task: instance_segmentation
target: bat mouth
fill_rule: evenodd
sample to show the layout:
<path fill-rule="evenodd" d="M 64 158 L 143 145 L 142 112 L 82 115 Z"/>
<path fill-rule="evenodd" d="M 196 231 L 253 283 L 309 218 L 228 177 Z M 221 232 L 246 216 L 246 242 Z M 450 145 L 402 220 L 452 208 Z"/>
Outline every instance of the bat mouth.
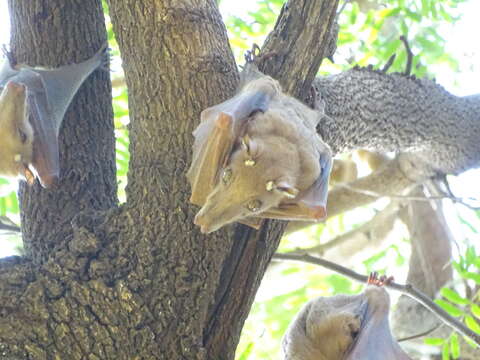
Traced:
<path fill-rule="evenodd" d="M 203 213 L 201 209 L 195 217 L 194 222 L 194 224 L 200 227 L 200 232 L 203 234 L 209 234 L 220 229 L 223 225 L 227 225 L 223 223 L 217 223 L 214 221 L 209 221 L 210 216 L 205 216 L 204 211 Z"/>

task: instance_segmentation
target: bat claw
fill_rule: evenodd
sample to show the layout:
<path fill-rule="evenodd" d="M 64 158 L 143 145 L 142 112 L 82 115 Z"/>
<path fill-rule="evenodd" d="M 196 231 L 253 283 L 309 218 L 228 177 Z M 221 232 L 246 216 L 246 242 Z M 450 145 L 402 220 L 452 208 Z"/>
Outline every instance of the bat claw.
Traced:
<path fill-rule="evenodd" d="M 392 283 L 394 279 L 393 276 L 387 277 L 386 275 L 382 275 L 379 277 L 377 272 L 371 272 L 368 277 L 367 282 L 367 284 L 375 285 L 380 287 L 383 286 L 388 285 Z"/>
<path fill-rule="evenodd" d="M 233 120 L 231 116 L 227 114 L 222 112 L 223 113 L 220 113 L 216 121 L 216 126 L 221 129 L 223 129 L 225 130 L 229 128 L 233 122 Z"/>
<path fill-rule="evenodd" d="M 13 91 L 11 92 L 16 95 L 20 95 L 24 93 L 25 91 L 25 87 L 23 84 L 15 82 L 16 81 L 9 81 L 6 85 L 9 91 Z"/>

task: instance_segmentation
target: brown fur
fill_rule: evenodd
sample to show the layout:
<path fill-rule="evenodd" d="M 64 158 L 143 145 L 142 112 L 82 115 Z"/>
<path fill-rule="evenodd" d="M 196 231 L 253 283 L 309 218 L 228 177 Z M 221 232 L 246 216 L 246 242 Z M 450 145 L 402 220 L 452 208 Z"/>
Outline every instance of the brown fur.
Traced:
<path fill-rule="evenodd" d="M 33 130 L 28 121 L 28 117 L 26 109 L 25 92 L 25 86 L 11 82 L 4 87 L 0 97 L 0 174 L 5 176 L 18 177 L 16 176 L 25 177 L 25 169 L 32 160 L 32 152 Z"/>
<path fill-rule="evenodd" d="M 290 325 L 283 339 L 282 346 L 286 360 L 411 360 L 403 351 L 391 334 L 388 318 L 390 305 L 388 293 L 379 283 L 372 282 L 362 294 L 352 296 L 340 295 L 325 298 L 321 297 L 311 301 L 304 306 Z"/>
<path fill-rule="evenodd" d="M 268 76 L 261 76 L 243 86 L 239 94 L 223 103 L 202 111 L 202 122 L 195 131 L 194 155 L 188 177 L 192 185 L 192 193 L 191 202 L 203 206 L 195 218 L 195 222 L 204 233 L 212 232 L 229 223 L 239 221 L 253 226 L 252 217 L 316 220 L 325 215 L 326 190 L 330 168 L 330 151 L 327 145 L 323 143 L 316 133 L 315 128 L 320 115 L 293 98 L 283 94 L 277 82 Z"/>

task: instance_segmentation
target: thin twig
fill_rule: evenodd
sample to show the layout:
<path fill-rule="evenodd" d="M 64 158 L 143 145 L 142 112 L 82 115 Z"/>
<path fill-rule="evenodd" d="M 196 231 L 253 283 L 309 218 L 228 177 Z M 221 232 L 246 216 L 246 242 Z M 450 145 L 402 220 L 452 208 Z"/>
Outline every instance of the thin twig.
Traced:
<path fill-rule="evenodd" d="M 480 335 L 472 331 L 461 322 L 451 316 L 445 311 L 434 303 L 430 298 L 409 284 L 404 285 L 398 284 L 394 282 L 390 282 L 384 286 L 398 291 L 414 299 L 440 318 L 443 322 L 464 336 L 468 337 L 480 347 Z M 290 260 L 304 262 L 321 266 L 334 271 L 362 283 L 366 283 L 368 277 L 360 274 L 354 271 L 327 260 L 305 254 L 304 255 L 288 254 L 283 254 L 277 253 L 273 255 L 273 259 Z"/>
<path fill-rule="evenodd" d="M 413 196 L 393 194 L 383 194 L 379 193 L 369 190 L 360 189 L 346 183 L 335 184 L 336 187 L 342 187 L 354 192 L 369 196 L 378 198 L 387 197 L 394 199 L 408 200 L 417 201 L 432 201 L 443 200 L 447 199 L 475 209 L 478 209 L 464 202 L 468 200 L 471 201 L 480 201 L 477 199 L 472 197 L 466 198 L 459 198 L 452 196 L 444 195 L 446 196 Z"/>
<path fill-rule="evenodd" d="M 352 0 L 345 0 L 342 6 L 338 11 L 336 15 L 336 20 L 338 20 L 339 15 L 343 12 L 346 7 L 351 1 Z"/>
<path fill-rule="evenodd" d="M 407 62 L 405 72 L 404 74 L 408 76 L 409 75 L 411 74 L 412 66 L 412 61 L 414 56 L 413 54 L 406 38 L 403 34 L 402 36 L 401 34 L 400 39 L 403 42 L 407 52 Z"/>
<path fill-rule="evenodd" d="M 441 322 L 439 323 L 427 330 L 421 333 L 397 339 L 398 342 L 400 342 L 412 340 L 414 339 L 423 337 L 433 332 L 439 328 L 442 324 Z"/>
<path fill-rule="evenodd" d="M 5 216 L 0 216 L 0 231 L 4 231 L 16 233 L 20 233 L 22 231 L 21 230 L 15 223 Z"/>
<path fill-rule="evenodd" d="M 388 70 L 392 65 L 396 57 L 396 56 L 395 52 L 388 60 L 384 67 L 380 70 L 382 71 L 380 72 L 387 73 Z"/>
<path fill-rule="evenodd" d="M 391 222 L 393 228 L 393 220 L 398 216 L 399 204 L 392 201 L 386 208 L 374 215 L 374 217 L 358 227 L 339 235 L 332 239 L 324 243 L 308 248 L 299 248 L 287 253 L 290 254 L 296 254 L 315 253 L 321 256 L 327 251 L 354 238 L 359 234 L 365 234 L 380 226 L 383 226 L 387 223 Z M 300 228 L 296 228 L 295 231 L 299 229 Z"/>

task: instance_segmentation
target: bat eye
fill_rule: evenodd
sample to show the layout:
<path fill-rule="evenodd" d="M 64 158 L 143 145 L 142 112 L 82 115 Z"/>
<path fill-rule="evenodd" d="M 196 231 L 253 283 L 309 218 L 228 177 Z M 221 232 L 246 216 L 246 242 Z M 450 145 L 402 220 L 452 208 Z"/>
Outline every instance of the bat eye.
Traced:
<path fill-rule="evenodd" d="M 261 201 L 256 199 L 257 200 L 252 200 L 247 203 L 247 209 L 252 212 L 256 212 L 259 211 L 262 204 L 262 202 Z"/>
<path fill-rule="evenodd" d="M 232 172 L 231 168 L 225 168 L 223 171 L 222 177 L 222 181 L 226 186 L 229 182 L 230 183 L 232 176 Z"/>
<path fill-rule="evenodd" d="M 27 141 L 27 135 L 20 129 L 18 129 L 18 132 L 21 142 L 24 143 Z"/>

